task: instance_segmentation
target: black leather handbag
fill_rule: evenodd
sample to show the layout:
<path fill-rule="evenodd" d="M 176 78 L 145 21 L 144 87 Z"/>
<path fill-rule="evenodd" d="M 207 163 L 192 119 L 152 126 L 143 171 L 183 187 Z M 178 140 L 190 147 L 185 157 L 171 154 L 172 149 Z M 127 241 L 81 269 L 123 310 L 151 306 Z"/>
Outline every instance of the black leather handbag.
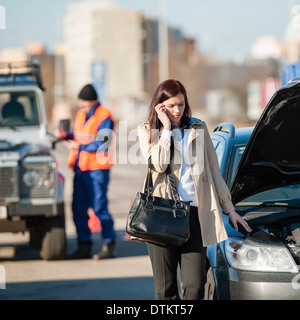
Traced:
<path fill-rule="evenodd" d="M 169 165 L 166 171 L 167 179 L 172 191 L 172 199 L 167 199 L 153 196 L 152 165 L 150 156 L 148 164 L 148 172 L 145 191 L 144 193 L 137 193 L 136 197 L 133 203 L 127 218 L 126 232 L 137 241 L 146 242 L 150 242 L 165 245 L 172 245 L 181 246 L 189 239 L 190 233 L 189 219 L 190 203 L 191 202 L 183 201 L 179 197 L 171 169 Z"/>

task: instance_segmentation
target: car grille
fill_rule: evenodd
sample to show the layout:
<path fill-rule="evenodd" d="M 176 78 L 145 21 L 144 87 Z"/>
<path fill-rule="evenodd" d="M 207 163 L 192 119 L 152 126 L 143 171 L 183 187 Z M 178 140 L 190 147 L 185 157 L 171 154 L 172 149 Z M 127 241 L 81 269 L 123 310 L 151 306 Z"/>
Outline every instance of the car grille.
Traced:
<path fill-rule="evenodd" d="M 17 167 L 0 167 L 0 200 L 9 200 L 18 199 L 18 190 Z"/>

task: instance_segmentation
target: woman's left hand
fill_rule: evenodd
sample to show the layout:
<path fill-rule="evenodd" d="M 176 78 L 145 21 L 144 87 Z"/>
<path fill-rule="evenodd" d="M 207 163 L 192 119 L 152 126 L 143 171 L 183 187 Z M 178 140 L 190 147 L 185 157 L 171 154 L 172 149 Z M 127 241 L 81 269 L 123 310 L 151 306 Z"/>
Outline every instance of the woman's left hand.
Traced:
<path fill-rule="evenodd" d="M 247 222 L 234 210 L 233 210 L 228 213 L 228 214 L 233 225 L 235 230 L 238 231 L 238 223 L 242 225 L 247 232 L 251 232 L 252 230 L 249 226 Z"/>

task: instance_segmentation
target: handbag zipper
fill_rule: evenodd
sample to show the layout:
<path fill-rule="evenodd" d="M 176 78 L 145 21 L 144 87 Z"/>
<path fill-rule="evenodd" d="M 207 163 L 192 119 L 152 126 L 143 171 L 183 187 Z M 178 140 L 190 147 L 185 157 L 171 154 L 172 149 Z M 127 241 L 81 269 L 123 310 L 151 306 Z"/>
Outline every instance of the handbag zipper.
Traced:
<path fill-rule="evenodd" d="M 153 205 L 153 207 L 154 207 L 163 211 L 170 212 L 174 213 L 173 214 L 174 219 L 175 218 L 177 217 L 176 215 L 176 211 L 174 209 L 162 207 L 160 206 Z"/>

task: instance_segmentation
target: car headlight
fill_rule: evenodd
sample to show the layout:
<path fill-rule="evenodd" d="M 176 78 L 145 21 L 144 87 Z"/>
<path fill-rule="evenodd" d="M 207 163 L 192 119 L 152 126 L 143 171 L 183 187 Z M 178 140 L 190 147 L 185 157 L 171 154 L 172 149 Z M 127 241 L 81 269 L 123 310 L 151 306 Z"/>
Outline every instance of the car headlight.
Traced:
<path fill-rule="evenodd" d="M 26 162 L 24 161 L 21 171 L 22 182 L 21 185 L 21 198 L 37 198 L 52 197 L 55 193 L 55 162 L 29 162 L 29 160 L 34 161 L 30 159 Z"/>
<path fill-rule="evenodd" d="M 230 238 L 225 241 L 225 253 L 229 264 L 233 267 L 237 269 L 252 271 L 273 272 L 288 272 L 297 273 L 298 270 L 295 262 L 288 250 L 288 249 L 283 246 L 269 245 L 247 239 L 248 240 L 243 240 L 235 238 Z"/>
<path fill-rule="evenodd" d="M 41 177 L 40 178 L 40 174 L 37 171 L 33 170 L 29 170 L 25 172 L 23 176 L 23 180 L 24 184 L 28 187 L 32 187 L 38 185 L 39 182 Z"/>

